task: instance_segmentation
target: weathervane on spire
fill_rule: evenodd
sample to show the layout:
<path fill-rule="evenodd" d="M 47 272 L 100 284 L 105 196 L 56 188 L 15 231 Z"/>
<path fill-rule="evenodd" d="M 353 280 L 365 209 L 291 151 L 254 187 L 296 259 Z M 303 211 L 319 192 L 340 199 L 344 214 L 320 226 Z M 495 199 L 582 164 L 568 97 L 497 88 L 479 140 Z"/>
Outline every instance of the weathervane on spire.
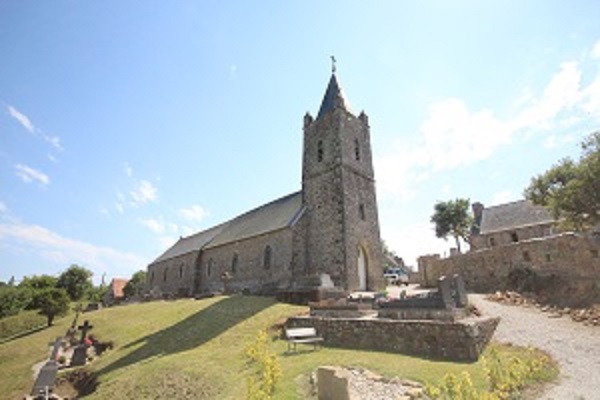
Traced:
<path fill-rule="evenodd" d="M 330 56 L 332 63 L 332 73 L 333 75 L 336 71 L 336 60 L 334 56 L 332 55 Z"/>

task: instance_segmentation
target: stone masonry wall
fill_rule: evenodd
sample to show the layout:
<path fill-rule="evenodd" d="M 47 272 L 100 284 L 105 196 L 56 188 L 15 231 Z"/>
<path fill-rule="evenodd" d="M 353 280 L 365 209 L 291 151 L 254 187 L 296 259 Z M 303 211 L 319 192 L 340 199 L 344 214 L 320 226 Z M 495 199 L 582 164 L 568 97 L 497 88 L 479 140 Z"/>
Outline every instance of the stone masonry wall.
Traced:
<path fill-rule="evenodd" d="M 517 229 L 494 232 L 478 235 L 472 237 L 472 246 L 477 249 L 489 248 L 499 246 L 509 245 L 515 243 L 513 235 L 516 235 L 517 241 L 526 241 L 531 239 L 551 236 L 555 230 L 553 222 L 546 224 L 541 224 L 523 227 Z"/>
<path fill-rule="evenodd" d="M 204 293 L 221 291 L 225 290 L 222 274 L 227 271 L 231 278 L 228 283 L 228 291 L 235 292 L 245 290 L 255 293 L 272 294 L 278 287 L 288 287 L 291 278 L 292 242 L 292 229 L 283 229 L 277 231 L 233 243 L 204 250 L 201 256 L 198 272 L 200 276 L 198 280 L 199 284 L 197 292 Z M 265 250 L 268 245 L 271 250 L 271 260 L 269 268 L 265 266 Z M 237 254 L 237 263 L 234 267 L 234 259 Z M 212 265 L 209 273 L 209 263 Z"/>
<path fill-rule="evenodd" d="M 151 290 L 159 288 L 161 294 L 169 294 L 175 296 L 189 296 L 193 294 L 194 284 L 194 277 L 195 267 L 199 252 L 195 251 L 162 262 L 149 265 L 147 273 L 147 287 Z"/>
<path fill-rule="evenodd" d="M 286 328 L 301 327 L 314 327 L 318 335 L 324 338 L 324 345 L 347 348 L 372 350 L 417 355 L 445 359 L 463 361 L 476 361 L 491 338 L 500 318 L 479 317 L 475 318 L 470 318 L 454 323 L 446 323 L 438 321 L 403 321 L 383 319 L 358 319 L 295 317 L 286 321 Z"/>
<path fill-rule="evenodd" d="M 485 292 L 506 289 L 508 274 L 516 268 L 528 268 L 543 277 L 552 277 L 561 283 L 562 288 L 556 292 L 559 302 L 568 303 L 572 301 L 581 301 L 600 292 L 600 239 L 594 236 L 569 233 L 564 233 L 558 235 L 530 240 L 479 250 L 442 259 L 435 255 L 420 257 L 418 261 L 421 282 L 427 286 L 434 286 L 438 278 L 443 275 L 449 276 L 458 273 L 464 277 L 468 290 Z"/>

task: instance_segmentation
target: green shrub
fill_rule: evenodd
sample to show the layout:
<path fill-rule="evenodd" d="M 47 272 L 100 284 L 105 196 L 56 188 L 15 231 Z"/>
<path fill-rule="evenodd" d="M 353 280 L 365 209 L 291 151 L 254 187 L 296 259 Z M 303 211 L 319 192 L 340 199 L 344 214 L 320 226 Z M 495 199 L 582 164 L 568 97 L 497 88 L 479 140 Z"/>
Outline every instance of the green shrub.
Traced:
<path fill-rule="evenodd" d="M 18 314 L 22 310 L 31 302 L 31 291 L 11 286 L 0 287 L 0 318 L 2 318 Z"/>
<path fill-rule="evenodd" d="M 257 367 L 257 371 L 256 376 L 247 378 L 247 400 L 271 400 L 277 381 L 281 378 L 282 372 L 276 355 L 269 350 L 268 341 L 268 336 L 266 331 L 261 331 L 254 342 L 245 349 L 245 354 L 250 365 Z"/>
<path fill-rule="evenodd" d="M 486 374 L 486 378 L 488 386 L 487 390 L 482 392 L 475 389 L 472 383 L 469 373 L 464 372 L 460 378 L 453 374 L 447 374 L 439 385 L 429 385 L 426 389 L 427 394 L 433 399 L 446 400 L 508 400 L 518 398 L 520 391 L 528 385 L 533 383 L 546 381 L 552 378 L 556 373 L 556 368 L 548 357 L 537 354 L 531 349 L 522 357 L 512 357 L 508 359 L 502 359 L 496 350 L 492 349 L 488 357 L 482 357 Z"/>
<path fill-rule="evenodd" d="M 46 318 L 35 311 L 24 311 L 16 315 L 0 319 L 0 341 L 4 340 L 11 337 L 28 332 L 46 325 Z"/>

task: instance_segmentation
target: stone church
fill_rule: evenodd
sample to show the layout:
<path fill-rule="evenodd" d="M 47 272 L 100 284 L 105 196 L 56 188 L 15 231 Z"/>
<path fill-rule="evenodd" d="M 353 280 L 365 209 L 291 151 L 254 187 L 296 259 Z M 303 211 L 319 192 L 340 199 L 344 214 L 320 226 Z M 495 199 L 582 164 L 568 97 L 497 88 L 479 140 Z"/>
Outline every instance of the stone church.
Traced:
<path fill-rule="evenodd" d="M 247 293 L 267 294 L 326 285 L 347 292 L 363 290 L 377 290 L 383 288 L 382 264 L 383 260 L 380 236 L 368 117 L 363 111 L 357 117 L 352 113 L 342 91 L 334 69 L 316 118 L 307 113 L 304 117 L 302 184 L 301 191 L 293 193 L 249 211 L 228 221 L 190 236 L 182 238 L 147 267 L 147 287 L 157 293 L 181 296 L 191 296 L 223 291 L 243 291 Z"/>

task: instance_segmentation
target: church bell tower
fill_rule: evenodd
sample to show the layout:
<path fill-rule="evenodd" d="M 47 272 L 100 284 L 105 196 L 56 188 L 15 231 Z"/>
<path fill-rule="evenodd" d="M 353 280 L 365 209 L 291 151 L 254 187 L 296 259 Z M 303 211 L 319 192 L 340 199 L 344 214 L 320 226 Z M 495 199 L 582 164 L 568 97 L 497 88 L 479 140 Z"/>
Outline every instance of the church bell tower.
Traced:
<path fill-rule="evenodd" d="M 316 119 L 307 113 L 304 118 L 304 136 L 302 182 L 303 204 L 305 208 L 305 263 L 304 274 L 309 275 L 328 274 L 336 286 L 348 291 L 382 289 L 384 285 L 382 267 L 383 257 L 380 236 L 368 116 L 362 111 L 358 117 L 352 113 L 339 84 L 334 68 Z"/>

